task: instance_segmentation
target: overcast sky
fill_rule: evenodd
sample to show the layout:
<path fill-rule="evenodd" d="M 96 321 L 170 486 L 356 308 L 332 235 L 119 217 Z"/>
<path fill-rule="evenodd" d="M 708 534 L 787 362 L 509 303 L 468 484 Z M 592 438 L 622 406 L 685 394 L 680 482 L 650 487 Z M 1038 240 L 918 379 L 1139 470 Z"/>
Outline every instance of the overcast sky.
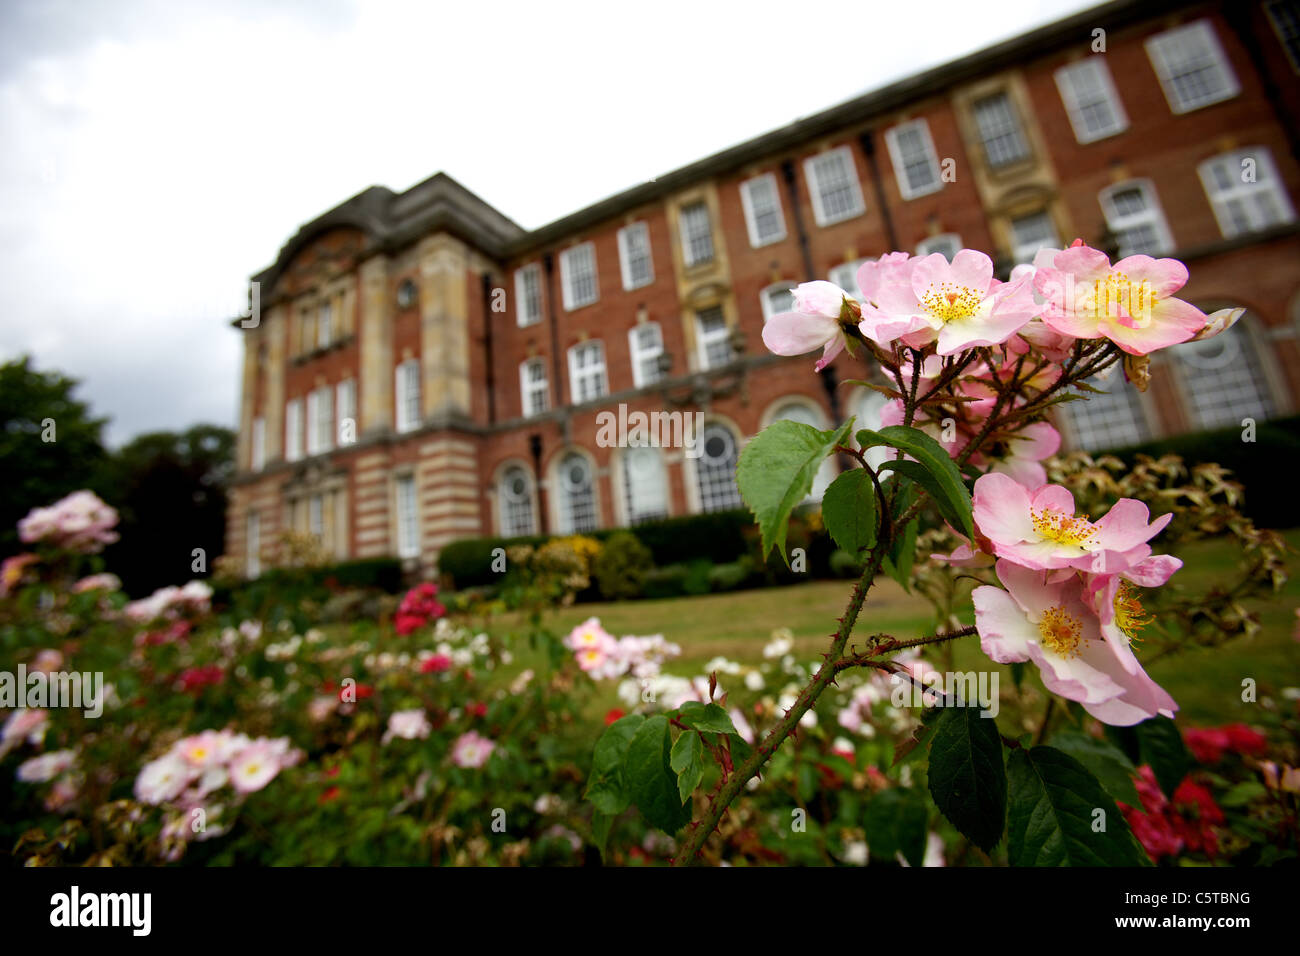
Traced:
<path fill-rule="evenodd" d="M 0 17 L 0 279 L 8 293 L 0 321 L 0 359 L 31 352 L 38 368 L 58 369 L 84 381 L 79 395 L 111 421 L 106 437 L 115 446 L 145 431 L 236 421 L 240 342 L 227 321 L 245 302 L 248 276 L 268 265 L 297 227 L 373 183 L 401 191 L 442 169 L 526 228 L 534 228 L 618 191 L 863 92 L 1094 5 L 1090 0 L 929 0 L 925 3 L 664 1 L 631 7 L 617 3 L 421 3 L 255 0 L 103 2 L 3 0 Z"/>

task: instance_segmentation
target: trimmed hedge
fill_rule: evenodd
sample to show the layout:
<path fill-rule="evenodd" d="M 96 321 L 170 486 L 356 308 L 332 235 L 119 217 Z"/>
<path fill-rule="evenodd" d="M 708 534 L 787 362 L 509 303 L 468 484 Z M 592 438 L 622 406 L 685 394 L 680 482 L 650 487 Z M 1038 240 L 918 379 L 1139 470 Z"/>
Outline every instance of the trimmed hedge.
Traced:
<path fill-rule="evenodd" d="M 325 601 L 337 590 L 366 590 L 394 594 L 404 590 L 404 575 L 400 559 L 383 557 L 355 560 L 313 568 L 270 568 L 251 581 L 213 581 L 213 602 L 217 607 L 261 608 L 279 605 L 295 605 L 304 600 Z"/>

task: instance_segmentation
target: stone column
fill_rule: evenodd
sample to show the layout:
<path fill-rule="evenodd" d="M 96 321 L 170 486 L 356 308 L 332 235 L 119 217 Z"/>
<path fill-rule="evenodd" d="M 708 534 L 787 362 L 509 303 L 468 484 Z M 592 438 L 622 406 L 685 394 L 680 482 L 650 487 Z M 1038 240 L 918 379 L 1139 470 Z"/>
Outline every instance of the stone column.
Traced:
<path fill-rule="evenodd" d="M 360 294 L 361 305 L 359 337 L 360 361 L 360 380 L 358 386 L 359 421 L 358 438 L 377 430 L 393 428 L 393 410 L 393 323 L 388 301 L 388 259 L 382 255 L 370 258 L 360 268 L 361 283 Z"/>

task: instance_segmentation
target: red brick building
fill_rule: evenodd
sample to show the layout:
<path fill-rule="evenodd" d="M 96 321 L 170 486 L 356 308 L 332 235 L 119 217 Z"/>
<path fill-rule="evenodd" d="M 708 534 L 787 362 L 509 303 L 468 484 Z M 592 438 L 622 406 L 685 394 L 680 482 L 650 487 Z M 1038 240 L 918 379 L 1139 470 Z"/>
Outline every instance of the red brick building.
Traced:
<path fill-rule="evenodd" d="M 446 542 L 467 536 L 579 531 L 738 505 L 731 469 L 745 440 L 775 418 L 791 417 L 825 427 L 852 414 L 869 419 L 879 408 L 874 393 L 834 385 L 859 374 L 844 357 L 818 377 L 811 358 L 772 357 L 761 344 L 762 325 L 800 280 L 827 278 L 851 286 L 858 261 L 895 249 L 951 254 L 963 245 L 992 252 L 1003 270 L 1078 236 L 1114 252 L 1172 255 L 1188 262 L 1193 279 L 1181 295 L 1205 309 L 1242 304 L 1249 313 L 1229 335 L 1160 353 L 1145 395 L 1111 380 L 1110 394 L 1062 407 L 1060 425 L 1069 443 L 1097 448 L 1294 412 L 1300 400 L 1300 235 L 1294 210 L 1300 191 L 1300 23 L 1296 1 L 1177 3 L 1120 0 L 866 95 L 690 165 L 529 233 L 441 172 L 401 194 L 373 186 L 302 227 L 255 282 L 257 320 L 236 321 L 245 340 L 238 474 L 229 497 L 228 550 L 251 574 L 277 560 L 277 537 L 286 527 L 315 533 L 339 559 L 395 554 L 430 567 Z M 622 405 L 628 411 L 702 413 L 701 455 L 671 448 L 601 447 L 597 415 Z"/>

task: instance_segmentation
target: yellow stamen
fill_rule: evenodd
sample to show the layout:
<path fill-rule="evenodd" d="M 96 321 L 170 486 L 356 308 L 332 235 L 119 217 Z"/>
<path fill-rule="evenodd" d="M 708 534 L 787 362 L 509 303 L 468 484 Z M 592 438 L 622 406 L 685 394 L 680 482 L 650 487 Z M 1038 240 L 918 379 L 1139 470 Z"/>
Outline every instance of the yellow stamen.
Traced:
<path fill-rule="evenodd" d="M 1124 273 L 1111 273 L 1104 278 L 1094 279 L 1091 309 L 1093 319 L 1116 318 L 1127 316 L 1143 327 L 1150 323 L 1152 312 L 1157 302 L 1155 291 L 1149 287 L 1149 281 L 1145 279 L 1135 283 Z"/>
<path fill-rule="evenodd" d="M 1126 582 L 1121 582 L 1117 590 L 1113 603 L 1115 624 L 1130 641 L 1140 641 L 1139 632 L 1154 619 L 1145 611 L 1135 590 Z"/>
<path fill-rule="evenodd" d="M 1072 546 L 1087 550 L 1096 534 L 1096 526 L 1091 523 L 1088 515 L 1071 515 L 1044 509 L 1033 514 L 1031 519 L 1036 532 L 1045 538 L 1061 544 Z"/>
<path fill-rule="evenodd" d="M 1061 605 L 1045 610 L 1039 624 L 1039 630 L 1045 647 L 1063 657 L 1070 658 L 1078 655 L 1082 636 L 1081 622 Z"/>
<path fill-rule="evenodd" d="M 976 314 L 982 301 L 982 295 L 973 289 L 963 286 L 954 286 L 950 283 L 945 282 L 930 287 L 920 298 L 920 304 L 928 314 L 945 322 L 957 321 L 970 318 Z"/>

